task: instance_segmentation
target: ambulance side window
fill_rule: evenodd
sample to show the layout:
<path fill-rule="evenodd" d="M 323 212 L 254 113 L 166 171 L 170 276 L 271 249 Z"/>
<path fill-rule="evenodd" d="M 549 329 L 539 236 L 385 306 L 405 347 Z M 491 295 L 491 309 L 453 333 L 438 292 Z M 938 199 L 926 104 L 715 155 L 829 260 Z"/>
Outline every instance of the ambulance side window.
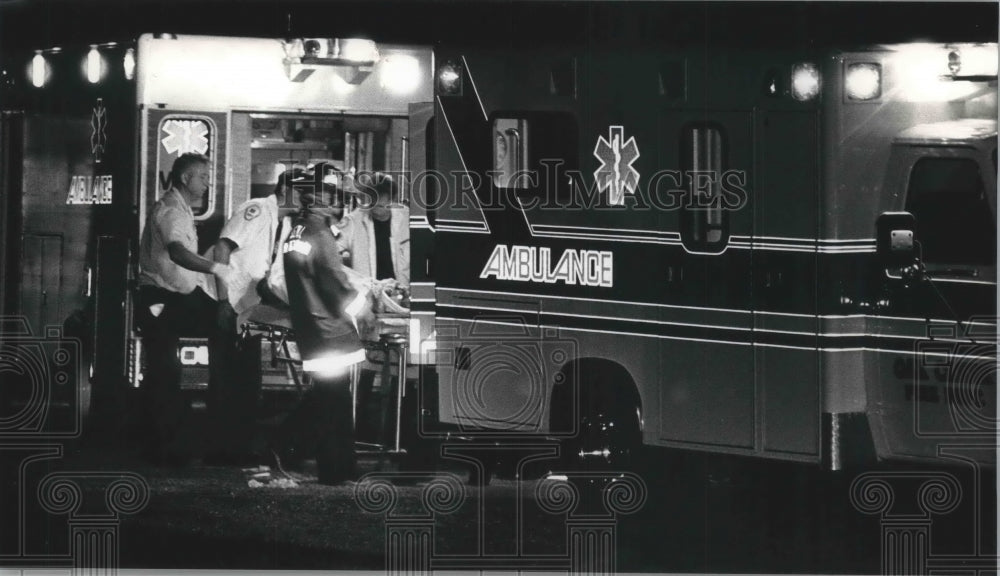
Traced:
<path fill-rule="evenodd" d="M 921 245 L 923 261 L 930 264 L 996 265 L 996 229 L 993 213 L 987 198 L 979 164 L 971 158 L 948 158 L 926 157 L 918 160 L 911 169 L 906 200 L 906 210 L 915 216 L 917 223 L 916 236 Z"/>
<path fill-rule="evenodd" d="M 721 185 L 726 163 L 727 142 L 722 127 L 714 124 L 693 124 L 682 128 L 681 165 L 685 175 L 685 185 L 689 194 L 685 201 L 681 219 L 681 233 L 683 242 L 690 250 L 704 252 L 718 252 L 725 248 L 729 240 L 728 215 L 724 210 Z"/>

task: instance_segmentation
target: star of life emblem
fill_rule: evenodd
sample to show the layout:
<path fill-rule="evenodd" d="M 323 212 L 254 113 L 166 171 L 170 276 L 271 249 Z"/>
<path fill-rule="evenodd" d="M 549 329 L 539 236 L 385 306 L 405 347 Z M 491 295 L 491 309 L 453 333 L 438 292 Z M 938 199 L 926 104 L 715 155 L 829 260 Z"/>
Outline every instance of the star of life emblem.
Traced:
<path fill-rule="evenodd" d="M 199 120 L 176 120 L 172 119 L 165 122 L 162 129 L 166 135 L 162 140 L 162 144 L 167 153 L 180 155 L 187 153 L 205 154 L 209 148 L 209 128 L 205 123 Z"/>
<path fill-rule="evenodd" d="M 107 122 L 107 111 L 103 104 L 103 99 L 98 97 L 95 107 L 93 108 L 91 122 L 92 131 L 91 142 L 92 154 L 96 163 L 100 163 L 106 148 L 107 142 L 107 136 L 106 132 Z"/>
<path fill-rule="evenodd" d="M 599 192 L 608 192 L 608 201 L 610 205 L 624 205 L 624 193 L 634 194 L 639 182 L 639 173 L 632 165 L 640 155 L 635 139 L 631 137 L 626 141 L 624 137 L 624 130 L 622 126 L 609 126 L 609 139 L 600 136 L 594 150 L 593 155 L 601 162 L 601 166 L 593 173 Z"/>

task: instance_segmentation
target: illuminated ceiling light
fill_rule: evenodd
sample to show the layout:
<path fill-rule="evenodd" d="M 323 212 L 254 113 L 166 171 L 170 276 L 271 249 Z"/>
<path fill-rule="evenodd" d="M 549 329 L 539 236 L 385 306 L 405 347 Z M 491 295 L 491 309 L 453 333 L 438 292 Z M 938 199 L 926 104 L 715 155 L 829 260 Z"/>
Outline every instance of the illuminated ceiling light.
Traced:
<path fill-rule="evenodd" d="M 845 82 L 845 86 L 848 98 L 851 100 L 864 101 L 876 99 L 881 96 L 881 65 L 874 63 L 853 63 L 848 66 Z"/>
<path fill-rule="evenodd" d="M 462 66 L 454 62 L 448 62 L 437 70 L 437 90 L 440 95 L 449 96 L 461 96 L 463 87 L 462 70 Z"/>
<path fill-rule="evenodd" d="M 793 66 L 792 75 L 792 92 L 793 96 L 796 100 L 803 101 L 811 100 L 819 94 L 820 86 L 820 77 L 819 72 L 815 65 L 810 63 L 804 63 Z"/>
<path fill-rule="evenodd" d="M 125 78 L 128 80 L 134 79 L 136 63 L 135 54 L 135 50 L 132 48 L 128 48 L 125 53 L 123 59 L 123 65 Z"/>
<path fill-rule="evenodd" d="M 408 94 L 414 92 L 420 84 L 421 78 L 419 60 L 411 55 L 393 55 L 388 57 L 382 62 L 381 79 L 382 87 L 396 94 Z"/>
<path fill-rule="evenodd" d="M 32 84 L 37 88 L 43 87 L 47 79 L 47 65 L 45 57 L 42 54 L 41 50 L 36 50 L 31 65 L 31 73 L 30 75 Z"/>
<path fill-rule="evenodd" d="M 102 58 L 98 50 L 96 45 L 91 45 L 87 56 L 86 65 L 86 70 L 87 78 L 90 83 L 96 83 L 100 81 L 102 74 L 102 68 L 101 64 Z"/>

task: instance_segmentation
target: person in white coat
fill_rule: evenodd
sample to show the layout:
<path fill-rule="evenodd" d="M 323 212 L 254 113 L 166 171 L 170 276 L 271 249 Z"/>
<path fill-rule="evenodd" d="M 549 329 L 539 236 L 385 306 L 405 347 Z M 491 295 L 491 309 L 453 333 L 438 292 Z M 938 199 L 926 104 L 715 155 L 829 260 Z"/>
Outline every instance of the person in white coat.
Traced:
<path fill-rule="evenodd" d="M 362 185 L 362 205 L 345 218 L 339 243 L 350 256 L 350 267 L 360 275 L 372 279 L 374 284 L 394 283 L 408 290 L 410 279 L 409 209 L 400 202 L 397 184 L 388 175 L 374 174 L 371 183 Z"/>
<path fill-rule="evenodd" d="M 211 356 L 208 407 L 215 430 L 212 436 L 214 443 L 206 457 L 206 463 L 217 465 L 250 465 L 256 462 L 252 447 L 254 418 L 260 379 L 256 377 L 259 366 L 259 350 L 252 350 L 255 340 L 249 340 L 246 347 L 240 347 L 238 339 L 237 317 L 259 303 L 261 299 L 256 289 L 257 283 L 266 276 L 272 264 L 279 219 L 279 206 L 285 187 L 280 179 L 277 187 L 265 196 L 252 198 L 238 207 L 225 225 L 216 244 L 208 255 L 217 263 L 229 265 L 237 272 L 236 281 L 229 284 L 216 281 L 215 294 L 218 304 L 214 328 L 209 343 Z"/>

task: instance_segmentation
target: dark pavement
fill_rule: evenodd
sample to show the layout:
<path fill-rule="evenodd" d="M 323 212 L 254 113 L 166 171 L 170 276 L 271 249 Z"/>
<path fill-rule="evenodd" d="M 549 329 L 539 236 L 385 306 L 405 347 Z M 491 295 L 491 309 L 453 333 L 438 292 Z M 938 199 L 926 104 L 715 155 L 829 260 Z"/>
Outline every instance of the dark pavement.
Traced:
<path fill-rule="evenodd" d="M 70 549 L 70 527 L 86 513 L 106 512 L 115 475 L 125 473 L 149 491 L 137 512 L 115 515 L 120 568 L 199 569 L 386 569 L 388 534 L 408 522 L 431 526 L 431 565 L 441 568 L 480 569 L 488 556 L 494 564 L 562 571 L 569 565 L 572 527 L 604 524 L 612 528 L 614 569 L 626 572 L 881 573 L 884 529 L 890 516 L 861 513 L 849 494 L 854 474 L 829 474 L 808 466 L 650 449 L 638 474 L 646 497 L 626 512 L 602 518 L 583 516 L 583 511 L 606 511 L 598 501 L 587 509 L 558 507 L 559 482 L 498 477 L 487 487 L 466 485 L 470 468 L 456 460 L 443 460 L 437 470 L 418 474 L 407 482 L 390 482 L 397 466 L 367 455 L 360 462 L 365 477 L 360 485 L 323 486 L 316 483 L 314 463 L 294 474 L 298 487 L 249 486 L 249 475 L 237 467 L 210 467 L 197 460 L 185 467 L 155 467 L 139 458 L 139 449 L 130 439 L 103 437 L 65 444 L 63 452 L 21 467 L 25 454 L 51 448 L 3 448 L 3 519 L 0 524 L 0 565 L 18 565 L 9 557 L 23 535 L 23 551 L 42 557 L 66 556 Z M 903 480 L 949 474 L 960 480 L 956 506 L 926 518 L 929 557 L 995 555 L 996 530 L 995 470 L 974 481 L 976 476 L 960 468 L 940 472 L 911 467 Z M 49 475 L 76 478 L 82 505 L 73 511 L 51 512 L 57 503 L 41 504 Z M 919 511 L 920 486 L 890 479 L 894 491 L 893 519 Z M 15 508 L 23 504 L 25 521 L 19 527 Z M 954 561 L 960 568 L 975 560 Z"/>

